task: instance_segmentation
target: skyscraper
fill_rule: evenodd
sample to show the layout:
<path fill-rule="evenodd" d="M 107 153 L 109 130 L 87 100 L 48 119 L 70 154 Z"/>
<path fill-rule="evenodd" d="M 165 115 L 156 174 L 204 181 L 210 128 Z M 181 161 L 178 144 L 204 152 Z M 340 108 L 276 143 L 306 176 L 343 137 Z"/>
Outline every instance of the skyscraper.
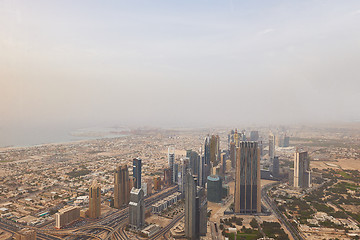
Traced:
<path fill-rule="evenodd" d="M 218 135 L 212 135 L 210 139 L 210 161 L 215 167 L 220 161 L 220 139 Z"/>
<path fill-rule="evenodd" d="M 279 158 L 280 157 L 276 156 L 273 158 L 272 165 L 272 173 L 274 178 L 278 178 L 279 176 Z"/>
<path fill-rule="evenodd" d="M 173 183 L 178 183 L 178 172 L 179 166 L 178 164 L 174 164 L 173 169 L 173 175 L 172 173 L 173 177 Z"/>
<path fill-rule="evenodd" d="M 173 182 L 174 184 L 174 169 L 175 153 L 175 149 L 173 147 L 169 147 L 168 150 L 168 162 L 171 173 L 170 180 L 172 185 Z"/>
<path fill-rule="evenodd" d="M 310 171 L 310 164 L 307 152 L 299 152 L 298 149 L 295 153 L 294 158 L 294 187 L 301 188 L 309 188 L 311 183 L 310 176 L 311 178 Z"/>
<path fill-rule="evenodd" d="M 236 161 L 236 169 L 235 188 L 234 205 L 234 209 L 235 213 L 245 213 L 245 214 L 261 212 L 261 197 L 260 192 L 261 188 L 260 181 L 260 153 L 257 142 L 244 141 L 239 143 L 239 147 L 237 148 Z"/>
<path fill-rule="evenodd" d="M 194 178 L 189 172 L 186 176 L 185 187 L 185 236 L 189 239 L 199 239 L 199 232 L 196 228 L 196 193 L 197 191 L 196 182 Z"/>
<path fill-rule="evenodd" d="M 200 235 L 206 235 L 207 227 L 207 201 L 205 192 L 204 188 L 197 186 L 197 178 L 193 176 L 188 172 L 186 176 L 185 191 L 185 236 L 189 239 L 195 240 L 196 239 L 200 239 Z"/>
<path fill-rule="evenodd" d="M 142 228 L 145 224 L 145 210 L 144 193 L 142 189 L 141 188 L 139 189 L 133 188 L 130 193 L 129 212 L 129 222 L 130 226 L 134 229 L 138 229 Z"/>
<path fill-rule="evenodd" d="M 95 179 L 89 189 L 89 217 L 92 218 L 98 218 L 101 214 L 101 191 L 100 186 Z"/>
<path fill-rule="evenodd" d="M 137 158 L 133 159 L 133 176 L 135 179 L 135 188 L 140 189 L 141 187 L 141 172 L 142 162 L 140 158 Z"/>
<path fill-rule="evenodd" d="M 259 139 L 259 135 L 258 131 L 251 131 L 250 134 L 250 141 L 258 141 Z"/>
<path fill-rule="evenodd" d="M 231 142 L 230 145 L 230 155 L 231 167 L 234 168 L 236 167 L 236 147 L 235 142 Z"/>
<path fill-rule="evenodd" d="M 222 199 L 222 181 L 220 177 L 216 175 L 210 175 L 212 176 L 208 176 L 207 183 L 207 197 L 208 201 L 213 202 L 220 203 Z"/>
<path fill-rule="evenodd" d="M 272 159 L 274 158 L 275 154 L 275 136 L 272 134 L 270 134 L 269 137 L 269 158 Z"/>
<path fill-rule="evenodd" d="M 120 167 L 120 166 L 116 168 L 114 175 L 114 207 L 118 209 L 128 204 L 130 196 L 129 181 L 129 175 L 127 165 L 125 165 Z"/>
<path fill-rule="evenodd" d="M 170 168 L 165 168 L 164 171 L 164 177 L 163 182 L 164 186 L 170 186 L 171 184 L 171 179 L 172 173 Z"/>

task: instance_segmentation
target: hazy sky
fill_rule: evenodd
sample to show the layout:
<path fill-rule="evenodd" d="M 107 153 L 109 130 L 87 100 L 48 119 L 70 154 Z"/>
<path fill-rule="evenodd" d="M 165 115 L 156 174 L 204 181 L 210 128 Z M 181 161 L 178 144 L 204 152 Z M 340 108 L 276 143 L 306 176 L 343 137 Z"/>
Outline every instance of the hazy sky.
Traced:
<path fill-rule="evenodd" d="M 306 121 L 351 121 L 360 119 L 360 1 L 334 1 L 330 0 L 296 1 L 224 1 L 168 1 L 145 0 L 117 1 L 74 1 L 0 0 L 0 128 L 5 129 L 20 127 L 92 126 L 118 124 L 169 126 L 183 126 L 234 125 L 244 123 L 290 123 Z"/>

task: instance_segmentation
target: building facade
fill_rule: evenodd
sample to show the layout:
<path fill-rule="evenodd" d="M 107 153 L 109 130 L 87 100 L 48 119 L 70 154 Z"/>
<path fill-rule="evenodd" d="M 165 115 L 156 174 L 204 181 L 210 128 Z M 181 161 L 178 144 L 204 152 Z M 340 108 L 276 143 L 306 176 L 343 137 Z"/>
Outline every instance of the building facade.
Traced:
<path fill-rule="evenodd" d="M 260 172 L 260 151 L 258 147 L 258 142 L 244 141 L 239 143 L 239 147 L 237 148 L 236 161 L 235 191 L 234 202 L 234 213 L 249 214 L 257 213 L 261 212 L 261 195 Z"/>
<path fill-rule="evenodd" d="M 216 175 L 212 175 L 207 178 L 207 200 L 211 202 L 213 202 L 220 203 L 222 199 L 222 182 L 220 177 Z"/>
<path fill-rule="evenodd" d="M 134 183 L 135 188 L 140 189 L 141 187 L 141 176 L 142 160 L 140 158 L 137 158 L 133 159 L 133 176 L 135 179 L 135 185 Z"/>
<path fill-rule="evenodd" d="M 197 178 L 189 173 L 188 172 L 186 176 L 185 189 L 185 236 L 189 239 L 195 240 L 196 239 L 200 239 L 200 236 L 206 235 L 207 229 L 207 201 L 206 196 L 205 189 L 197 185 Z"/>
<path fill-rule="evenodd" d="M 101 213 L 101 190 L 100 186 L 95 179 L 89 189 L 89 217 L 92 218 L 96 218 L 100 217 Z"/>
<path fill-rule="evenodd" d="M 120 167 L 120 166 L 116 168 L 114 175 L 114 207 L 118 209 L 128 204 L 130 199 L 129 176 L 127 165 L 125 165 Z"/>
<path fill-rule="evenodd" d="M 311 183 L 310 176 L 311 178 L 310 169 L 310 164 L 308 154 L 306 151 L 302 152 L 296 151 L 294 157 L 294 187 L 299 188 L 309 188 Z"/>
<path fill-rule="evenodd" d="M 59 210 L 55 215 L 55 227 L 59 229 L 79 219 L 80 217 L 80 208 L 75 206 L 69 206 Z"/>
<path fill-rule="evenodd" d="M 145 208 L 144 193 L 142 189 L 133 188 L 130 193 L 129 212 L 129 223 L 131 228 L 136 229 L 140 229 L 144 227 L 145 223 Z"/>

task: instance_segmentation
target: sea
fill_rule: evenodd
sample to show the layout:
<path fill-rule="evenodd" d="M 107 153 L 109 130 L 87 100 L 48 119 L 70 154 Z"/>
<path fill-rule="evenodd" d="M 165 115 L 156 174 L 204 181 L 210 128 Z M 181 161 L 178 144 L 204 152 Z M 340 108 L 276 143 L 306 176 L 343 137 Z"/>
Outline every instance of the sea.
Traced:
<path fill-rule="evenodd" d="M 83 140 L 89 140 L 107 138 L 111 138 L 122 137 L 127 135 L 125 132 L 130 130 L 124 127 L 106 127 L 74 128 L 32 128 L 22 127 L 20 128 L 12 129 L 8 129 L 0 128 L 0 148 L 11 147 L 27 147 L 45 144 L 58 143 L 62 143 L 73 142 Z"/>

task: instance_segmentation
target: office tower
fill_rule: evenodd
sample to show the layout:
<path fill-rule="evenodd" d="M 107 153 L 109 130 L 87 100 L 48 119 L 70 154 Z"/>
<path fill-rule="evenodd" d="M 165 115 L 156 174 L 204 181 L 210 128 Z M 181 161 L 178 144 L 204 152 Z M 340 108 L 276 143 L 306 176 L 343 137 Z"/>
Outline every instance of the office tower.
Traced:
<path fill-rule="evenodd" d="M 36 231 L 33 229 L 27 228 L 23 228 L 14 234 L 14 239 L 17 240 L 36 240 Z M 10 239 L 12 239 L 11 237 Z"/>
<path fill-rule="evenodd" d="M 236 167 L 236 146 L 234 142 L 230 143 L 230 155 L 231 167 L 234 168 Z"/>
<path fill-rule="evenodd" d="M 154 183 L 154 190 L 157 191 L 161 190 L 161 177 L 154 177 L 153 181 Z"/>
<path fill-rule="evenodd" d="M 129 185 L 129 176 L 128 169 L 127 165 L 125 165 L 120 167 L 120 166 L 116 168 L 114 175 L 114 207 L 118 209 L 128 204 L 130 196 Z"/>
<path fill-rule="evenodd" d="M 178 183 L 178 169 L 179 165 L 178 164 L 174 164 L 173 169 L 173 183 Z"/>
<path fill-rule="evenodd" d="M 269 137 L 269 158 L 272 159 L 274 158 L 275 154 L 275 136 L 272 134 L 270 134 Z"/>
<path fill-rule="evenodd" d="M 152 195 L 153 183 L 154 182 L 150 179 L 148 179 L 146 180 L 147 186 L 147 195 L 150 195 L 148 196 Z"/>
<path fill-rule="evenodd" d="M 259 135 L 258 131 L 251 131 L 250 134 L 250 141 L 258 141 L 259 139 Z"/>
<path fill-rule="evenodd" d="M 163 182 L 164 186 L 170 186 L 171 184 L 171 179 L 172 173 L 170 168 L 165 168 L 164 171 L 164 175 Z"/>
<path fill-rule="evenodd" d="M 220 139 L 218 135 L 212 135 L 210 139 L 210 161 L 215 167 L 220 161 Z"/>
<path fill-rule="evenodd" d="M 175 153 L 175 149 L 173 147 L 169 147 L 168 150 L 168 162 L 171 173 L 169 174 L 171 174 L 170 179 L 171 184 L 174 183 L 174 169 Z"/>
<path fill-rule="evenodd" d="M 273 158 L 272 165 L 272 173 L 274 178 L 278 178 L 279 176 L 279 158 L 280 157 L 276 156 Z"/>
<path fill-rule="evenodd" d="M 227 155 L 224 151 L 222 154 L 221 152 L 221 175 L 224 176 L 226 172 L 226 165 Z"/>
<path fill-rule="evenodd" d="M 205 139 L 204 146 L 204 150 L 205 164 L 209 164 L 210 162 L 210 138 L 208 135 Z"/>
<path fill-rule="evenodd" d="M 203 187 L 205 184 L 205 178 L 204 180 L 205 174 L 205 157 L 204 155 L 200 155 L 199 158 L 199 176 L 198 174 L 199 180 L 199 186 Z"/>
<path fill-rule="evenodd" d="M 220 177 L 216 175 L 212 175 L 207 177 L 207 199 L 208 201 L 213 202 L 220 203 L 222 198 L 222 181 Z"/>
<path fill-rule="evenodd" d="M 57 211 L 59 212 L 55 213 L 55 227 L 59 229 L 79 219 L 80 217 L 80 208 L 75 206 L 67 206 Z"/>
<path fill-rule="evenodd" d="M 192 175 L 187 173 L 186 177 L 185 186 L 185 236 L 189 239 L 199 239 L 199 232 L 196 228 L 196 200 L 197 186 L 196 181 Z"/>
<path fill-rule="evenodd" d="M 144 193 L 142 189 L 133 188 L 130 193 L 129 212 L 129 223 L 131 228 L 136 229 L 140 229 L 144 226 L 145 222 L 145 210 Z"/>
<path fill-rule="evenodd" d="M 199 155 L 196 151 L 188 150 L 186 152 L 186 157 L 189 158 L 189 167 L 191 170 L 193 175 L 199 175 L 199 170 L 200 166 L 199 165 L 200 161 L 199 159 Z"/>
<path fill-rule="evenodd" d="M 237 149 L 236 160 L 236 169 L 235 186 L 234 207 L 235 213 L 245 213 L 245 214 L 261 212 L 261 197 L 260 192 L 261 188 L 260 181 L 260 153 L 257 142 L 245 141 L 247 142 L 240 142 Z"/>
<path fill-rule="evenodd" d="M 197 213 L 196 215 L 197 217 L 196 221 L 200 224 L 198 226 L 199 228 L 199 235 L 201 236 L 205 236 L 207 232 L 207 198 L 205 188 L 197 186 L 197 195 L 196 199 Z"/>
<path fill-rule="evenodd" d="M 197 186 L 197 179 L 188 172 L 186 176 L 185 191 L 185 236 L 189 239 L 200 239 L 200 235 L 206 235 L 207 211 L 207 202 L 206 198 L 205 189 Z"/>
<path fill-rule="evenodd" d="M 300 152 L 297 150 L 294 155 L 294 187 L 301 188 L 309 188 L 310 186 L 310 165 L 309 161 L 308 154 L 307 152 Z"/>
<path fill-rule="evenodd" d="M 100 217 L 101 213 L 101 191 L 100 186 L 95 179 L 89 189 L 89 217 L 92 218 L 96 218 Z"/>
<path fill-rule="evenodd" d="M 137 158 L 133 159 L 133 176 L 135 179 L 135 188 L 140 189 L 141 187 L 141 171 L 142 163 L 140 158 Z"/>
<path fill-rule="evenodd" d="M 238 134 L 237 129 L 235 129 L 234 136 L 234 141 L 236 148 L 238 146 L 239 142 L 241 139 L 240 138 L 240 134 Z"/>

